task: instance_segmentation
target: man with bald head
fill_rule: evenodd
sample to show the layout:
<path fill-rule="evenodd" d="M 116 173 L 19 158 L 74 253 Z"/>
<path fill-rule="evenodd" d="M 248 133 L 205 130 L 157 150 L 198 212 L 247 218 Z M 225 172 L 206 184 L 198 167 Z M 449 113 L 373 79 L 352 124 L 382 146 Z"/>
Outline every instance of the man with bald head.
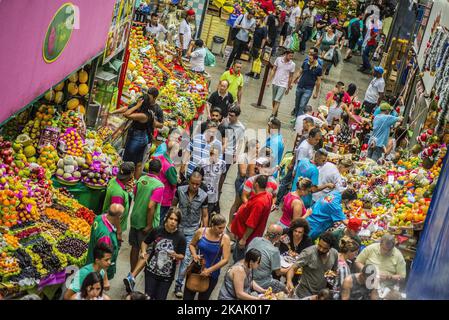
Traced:
<path fill-rule="evenodd" d="M 217 107 L 220 108 L 223 119 L 227 117 L 229 109 L 234 102 L 233 96 L 228 92 L 229 84 L 228 80 L 221 80 L 218 85 L 217 91 L 211 94 L 208 100 L 210 107 L 210 111 Z"/>
<path fill-rule="evenodd" d="M 120 225 L 120 219 L 126 208 L 121 204 L 117 204 L 115 203 L 110 205 L 107 213 L 100 215 L 95 218 L 91 228 L 91 233 L 86 264 L 94 263 L 94 258 L 93 254 L 95 246 L 100 243 L 105 243 L 113 248 L 113 254 L 111 260 L 111 264 L 107 271 L 107 276 L 109 280 L 113 278 L 116 272 L 116 262 L 120 246 L 117 237 L 117 226 Z"/>
<path fill-rule="evenodd" d="M 279 242 L 283 232 L 281 225 L 273 224 L 268 227 L 264 237 L 255 237 L 248 246 L 247 251 L 254 248 L 257 249 L 261 252 L 261 257 L 260 266 L 254 270 L 253 276 L 253 280 L 264 289 L 272 288 L 274 293 L 277 293 L 283 291 L 287 293 L 285 285 L 278 280 L 274 279 L 272 275 L 274 273 L 279 277 L 285 274 L 289 270 L 281 268 L 280 251 L 275 245 Z"/>
<path fill-rule="evenodd" d="M 381 242 L 372 244 L 366 247 L 356 259 L 356 268 L 360 270 L 366 265 L 370 264 L 376 267 L 381 281 L 386 286 L 391 287 L 395 284 L 405 279 L 406 275 L 406 262 L 401 252 L 395 246 L 395 236 L 390 234 L 386 234 L 381 238 Z"/>

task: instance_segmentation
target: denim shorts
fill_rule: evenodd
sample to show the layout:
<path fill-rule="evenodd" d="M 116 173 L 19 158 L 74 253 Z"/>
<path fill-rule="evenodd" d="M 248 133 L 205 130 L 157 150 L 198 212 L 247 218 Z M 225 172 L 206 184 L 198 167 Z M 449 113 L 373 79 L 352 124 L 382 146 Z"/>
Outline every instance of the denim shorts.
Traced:
<path fill-rule="evenodd" d="M 235 181 L 235 190 L 236 194 L 241 195 L 243 191 L 244 184 L 246 180 L 245 178 L 238 175 Z"/>
<path fill-rule="evenodd" d="M 137 164 L 142 162 L 148 146 L 149 142 L 148 134 L 146 130 L 134 130 L 130 129 L 128 132 L 125 148 L 123 159 L 123 161 L 130 161 L 137 165 Z"/>

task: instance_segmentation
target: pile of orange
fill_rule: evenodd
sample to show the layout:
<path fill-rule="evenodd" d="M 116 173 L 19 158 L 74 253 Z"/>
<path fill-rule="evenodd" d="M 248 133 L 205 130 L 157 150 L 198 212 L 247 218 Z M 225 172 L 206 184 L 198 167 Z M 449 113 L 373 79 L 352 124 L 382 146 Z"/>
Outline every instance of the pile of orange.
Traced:
<path fill-rule="evenodd" d="M 72 218 L 69 223 L 69 230 L 76 234 L 78 234 L 88 239 L 90 238 L 91 227 L 90 226 L 84 219 L 80 218 Z"/>
<path fill-rule="evenodd" d="M 45 214 L 48 218 L 57 220 L 68 225 L 70 224 L 72 219 L 67 213 L 51 208 L 46 208 L 45 210 Z"/>

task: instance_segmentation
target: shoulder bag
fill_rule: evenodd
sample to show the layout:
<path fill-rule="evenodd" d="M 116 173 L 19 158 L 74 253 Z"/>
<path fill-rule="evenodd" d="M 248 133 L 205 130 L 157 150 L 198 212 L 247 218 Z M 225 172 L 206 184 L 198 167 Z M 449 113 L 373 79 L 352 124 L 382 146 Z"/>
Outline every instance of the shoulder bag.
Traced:
<path fill-rule="evenodd" d="M 231 30 L 230 37 L 230 38 L 232 41 L 236 39 L 238 32 L 239 34 L 240 29 L 233 26 Z M 234 25 L 237 25 L 241 23 L 244 17 L 243 13 L 242 15 L 237 18 Z"/>
<path fill-rule="evenodd" d="M 204 276 L 200 274 L 205 268 L 205 259 L 203 258 L 200 263 L 193 261 L 191 262 L 186 271 L 186 288 L 190 290 L 190 291 L 202 293 L 207 291 L 209 287 L 210 283 L 210 276 Z M 215 262 L 219 255 L 222 250 L 221 247 L 223 235 L 220 238 L 220 248 L 217 252 L 216 257 L 211 261 Z"/>

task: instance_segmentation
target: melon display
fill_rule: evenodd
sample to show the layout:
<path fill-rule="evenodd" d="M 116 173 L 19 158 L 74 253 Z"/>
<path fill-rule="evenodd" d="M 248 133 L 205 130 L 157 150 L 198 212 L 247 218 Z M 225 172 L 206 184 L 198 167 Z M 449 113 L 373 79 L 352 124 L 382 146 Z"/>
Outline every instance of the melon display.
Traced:
<path fill-rule="evenodd" d="M 55 86 L 54 90 L 58 91 L 62 91 L 64 89 L 64 85 L 65 85 L 64 81 Z"/>
<path fill-rule="evenodd" d="M 88 74 L 85 70 L 81 69 L 83 70 L 80 70 L 78 74 L 78 78 L 79 82 L 83 84 L 87 83 L 88 79 Z"/>
<path fill-rule="evenodd" d="M 79 85 L 78 89 L 79 95 L 83 96 L 87 95 L 89 91 L 89 87 L 85 84 L 83 83 Z"/>
<path fill-rule="evenodd" d="M 68 92 L 72 95 L 77 95 L 79 90 L 78 85 L 76 83 L 72 82 L 70 82 L 68 86 Z"/>
<path fill-rule="evenodd" d="M 50 90 L 46 92 L 44 96 L 47 101 L 49 102 L 53 102 L 55 98 L 55 92 L 54 90 Z"/>
<path fill-rule="evenodd" d="M 69 77 L 69 81 L 73 83 L 76 83 L 78 80 L 78 73 L 76 72 L 74 73 Z"/>
<path fill-rule="evenodd" d="M 67 103 L 67 109 L 70 110 L 74 110 L 79 106 L 80 102 L 77 98 L 74 98 L 70 99 Z"/>

